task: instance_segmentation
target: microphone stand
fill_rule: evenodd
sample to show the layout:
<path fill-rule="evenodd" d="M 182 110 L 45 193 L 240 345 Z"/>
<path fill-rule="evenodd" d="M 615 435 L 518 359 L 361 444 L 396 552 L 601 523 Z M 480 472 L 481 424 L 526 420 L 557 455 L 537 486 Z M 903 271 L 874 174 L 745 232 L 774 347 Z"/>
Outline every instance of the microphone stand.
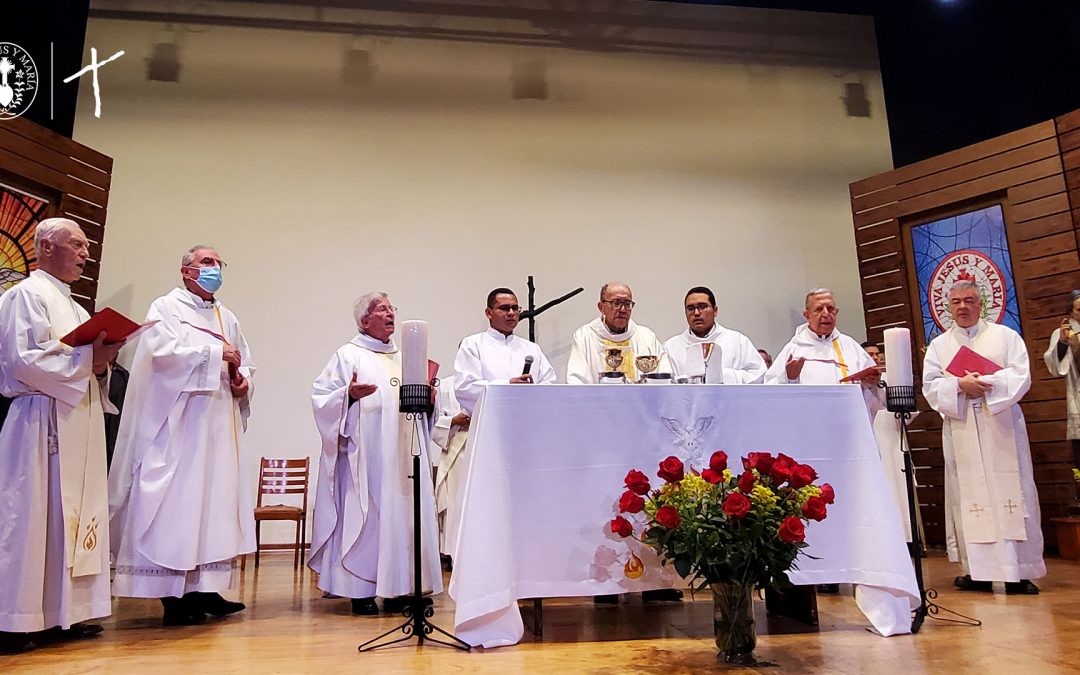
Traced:
<path fill-rule="evenodd" d="M 539 307 L 535 307 L 534 299 L 535 293 L 534 279 L 531 275 L 527 277 L 528 297 L 528 308 L 520 314 L 520 318 L 529 320 L 529 339 L 532 343 L 536 341 L 535 330 L 535 317 L 541 314 L 545 311 L 583 292 L 584 288 L 580 287 L 560 297 L 550 301 Z"/>
<path fill-rule="evenodd" d="M 391 382 L 395 386 L 400 384 L 399 409 L 413 424 L 416 447 L 412 452 L 413 515 L 413 557 L 414 587 L 411 604 L 406 606 L 402 613 L 405 618 L 403 623 L 358 646 L 360 653 L 390 646 L 413 638 L 417 638 L 417 646 L 423 646 L 426 641 L 465 651 L 471 651 L 471 646 L 456 636 L 440 628 L 430 621 L 434 611 L 432 606 L 425 605 L 422 593 L 422 575 L 421 466 L 420 462 L 423 438 L 421 423 L 434 412 L 432 393 L 433 385 L 437 386 L 437 379 L 431 384 L 402 384 L 394 377 Z M 435 631 L 454 641 L 448 642 L 432 637 Z M 405 635 L 389 640 L 381 641 L 399 631 Z"/>
<path fill-rule="evenodd" d="M 938 596 L 938 590 L 925 586 L 922 561 L 927 557 L 918 523 L 918 508 L 915 495 L 914 465 L 910 445 L 907 441 L 908 423 L 917 408 L 914 386 L 889 386 L 882 380 L 878 386 L 886 390 L 886 409 L 894 414 L 900 424 L 900 451 L 904 459 L 904 467 L 907 502 L 911 533 L 911 541 L 908 548 L 912 559 L 919 594 L 920 604 L 912 613 L 911 634 L 918 633 L 926 618 L 951 623 L 976 627 L 982 625 L 981 621 L 958 613 L 939 605 L 934 601 Z M 939 615 L 941 611 L 958 618 L 947 618 Z"/>

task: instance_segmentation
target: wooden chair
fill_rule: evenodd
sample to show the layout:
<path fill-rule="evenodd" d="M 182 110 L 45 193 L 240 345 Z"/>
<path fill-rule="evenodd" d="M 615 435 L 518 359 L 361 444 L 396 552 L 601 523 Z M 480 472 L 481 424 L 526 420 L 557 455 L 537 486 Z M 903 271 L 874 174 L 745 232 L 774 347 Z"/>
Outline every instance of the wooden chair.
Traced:
<path fill-rule="evenodd" d="M 270 459 L 263 456 L 260 468 L 258 501 L 255 509 L 256 535 L 255 567 L 259 567 L 259 554 L 262 549 L 260 542 L 260 529 L 262 521 L 285 520 L 295 521 L 296 533 L 294 552 L 294 568 L 300 568 L 306 539 L 306 517 L 308 502 L 309 471 L 310 459 Z M 302 494 L 302 506 L 294 506 L 282 504 L 264 505 L 264 495 L 282 495 L 285 494 Z"/>

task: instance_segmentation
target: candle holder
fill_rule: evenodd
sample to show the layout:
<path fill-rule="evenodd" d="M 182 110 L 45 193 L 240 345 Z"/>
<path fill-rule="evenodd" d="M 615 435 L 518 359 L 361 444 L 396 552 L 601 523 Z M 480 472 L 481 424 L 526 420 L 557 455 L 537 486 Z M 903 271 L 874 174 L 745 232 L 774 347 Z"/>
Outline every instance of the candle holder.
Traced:
<path fill-rule="evenodd" d="M 402 384 L 399 389 L 399 411 L 408 414 L 434 414 L 434 404 L 432 398 L 432 385 L 422 384 Z"/>
<path fill-rule="evenodd" d="M 915 390 L 914 386 L 888 386 L 885 382 L 881 382 L 880 386 L 884 387 L 886 392 L 886 407 L 889 412 L 898 413 L 911 413 L 917 410 Z"/>

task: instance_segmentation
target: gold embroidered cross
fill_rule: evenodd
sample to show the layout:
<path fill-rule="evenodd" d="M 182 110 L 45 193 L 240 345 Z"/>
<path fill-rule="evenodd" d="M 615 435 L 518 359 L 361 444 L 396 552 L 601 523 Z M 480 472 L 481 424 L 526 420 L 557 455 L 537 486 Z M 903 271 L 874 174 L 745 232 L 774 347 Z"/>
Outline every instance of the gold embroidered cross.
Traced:
<path fill-rule="evenodd" d="M 1004 508 L 1008 510 L 1011 515 L 1017 507 L 1018 508 L 1017 504 L 1013 503 L 1011 499 L 1010 499 L 1004 504 Z"/>
<path fill-rule="evenodd" d="M 977 517 L 981 517 L 981 514 L 986 510 L 977 504 L 973 504 L 971 509 L 968 510 L 972 513 Z"/>

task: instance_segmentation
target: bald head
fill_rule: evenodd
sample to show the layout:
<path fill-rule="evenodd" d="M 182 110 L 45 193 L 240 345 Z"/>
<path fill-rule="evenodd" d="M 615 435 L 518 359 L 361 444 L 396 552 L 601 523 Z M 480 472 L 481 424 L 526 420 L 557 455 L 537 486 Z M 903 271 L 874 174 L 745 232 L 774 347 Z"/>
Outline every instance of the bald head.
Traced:
<path fill-rule="evenodd" d="M 605 324 L 612 333 L 619 334 L 626 331 L 634 305 L 632 292 L 629 286 L 620 282 L 608 282 L 601 287 L 598 308 Z"/>

